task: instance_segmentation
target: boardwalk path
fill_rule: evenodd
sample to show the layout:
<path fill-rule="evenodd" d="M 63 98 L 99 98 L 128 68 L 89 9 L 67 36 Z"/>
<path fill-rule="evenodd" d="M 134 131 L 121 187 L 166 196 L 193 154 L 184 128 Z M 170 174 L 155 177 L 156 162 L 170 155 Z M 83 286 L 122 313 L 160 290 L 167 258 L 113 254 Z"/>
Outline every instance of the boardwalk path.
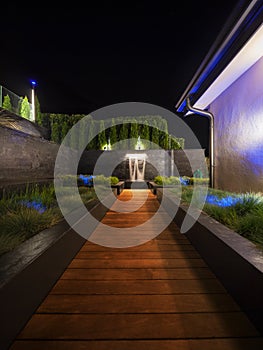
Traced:
<path fill-rule="evenodd" d="M 257 331 L 249 321 L 210 270 L 186 237 L 180 233 L 176 225 L 172 222 L 159 236 L 144 244 L 128 248 L 109 248 L 87 241 L 73 260 L 12 345 L 10 350 L 136 350 L 211 350 L 248 349 L 255 350 L 263 348 L 263 342 Z M 123 227 L 140 224 L 153 215 L 158 207 L 158 203 L 154 195 L 149 191 L 147 201 L 136 214 L 121 214 L 111 210 L 107 213 L 102 222 L 112 226 Z M 124 205 L 128 205 L 131 194 L 131 190 L 124 190 L 118 199 L 124 200 Z"/>

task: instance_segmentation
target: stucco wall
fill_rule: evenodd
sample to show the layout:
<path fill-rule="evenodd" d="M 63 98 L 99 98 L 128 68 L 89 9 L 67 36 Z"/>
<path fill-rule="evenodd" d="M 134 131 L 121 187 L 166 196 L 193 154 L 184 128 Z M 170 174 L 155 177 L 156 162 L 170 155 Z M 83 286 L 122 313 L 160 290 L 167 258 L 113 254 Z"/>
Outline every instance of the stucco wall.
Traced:
<path fill-rule="evenodd" d="M 257 62 L 237 80 L 214 101 L 210 106 L 210 111 L 214 114 L 215 120 L 215 177 L 215 187 L 222 189 L 239 192 L 240 191 L 263 191 L 263 57 Z"/>

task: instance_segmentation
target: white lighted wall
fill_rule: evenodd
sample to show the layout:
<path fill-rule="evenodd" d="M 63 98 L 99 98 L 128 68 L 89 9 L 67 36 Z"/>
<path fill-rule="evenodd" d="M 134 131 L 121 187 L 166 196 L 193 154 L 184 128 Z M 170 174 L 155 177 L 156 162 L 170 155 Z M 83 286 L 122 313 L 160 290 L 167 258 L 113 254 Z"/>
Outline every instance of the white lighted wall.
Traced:
<path fill-rule="evenodd" d="M 210 111 L 215 115 L 215 187 L 227 190 L 236 191 L 259 191 L 263 192 L 263 56 L 248 70 L 242 75 L 210 104 Z"/>

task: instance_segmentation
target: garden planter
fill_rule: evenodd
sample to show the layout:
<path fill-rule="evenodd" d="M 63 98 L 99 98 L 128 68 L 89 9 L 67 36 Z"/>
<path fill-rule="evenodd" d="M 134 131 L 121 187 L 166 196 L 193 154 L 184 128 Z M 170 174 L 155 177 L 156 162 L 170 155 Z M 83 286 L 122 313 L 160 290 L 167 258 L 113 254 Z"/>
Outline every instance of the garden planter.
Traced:
<path fill-rule="evenodd" d="M 213 219 L 202 211 L 198 219 L 186 235 L 208 265 L 227 290 L 232 296 L 263 335 L 263 252 L 254 244 L 239 234 Z M 173 219 L 180 228 L 187 213 L 188 206 L 184 205 L 180 205 Z M 166 196 L 162 206 L 170 213 L 172 212 L 171 208 L 174 207 L 174 203 Z M 159 201 L 163 199 L 163 190 L 158 187 L 156 194 Z"/>

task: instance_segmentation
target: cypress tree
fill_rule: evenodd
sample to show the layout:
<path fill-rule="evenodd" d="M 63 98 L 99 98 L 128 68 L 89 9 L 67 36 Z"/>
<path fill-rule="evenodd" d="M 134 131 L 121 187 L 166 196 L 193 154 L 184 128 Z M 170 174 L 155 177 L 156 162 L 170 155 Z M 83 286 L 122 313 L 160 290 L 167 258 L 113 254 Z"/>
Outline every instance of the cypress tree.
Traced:
<path fill-rule="evenodd" d="M 51 121 L 52 123 L 50 116 L 50 114 L 46 113 L 41 113 L 42 115 L 42 126 L 46 128 L 48 131 L 48 138 L 50 141 L 51 137 Z"/>
<path fill-rule="evenodd" d="M 119 136 L 119 141 L 121 141 L 121 149 L 128 149 L 128 145 L 129 131 L 129 123 L 125 123 L 121 124 Z"/>
<path fill-rule="evenodd" d="M 61 140 L 63 140 L 67 134 L 69 130 L 68 122 L 65 120 L 63 120 L 61 128 Z"/>
<path fill-rule="evenodd" d="M 21 106 L 20 113 L 20 115 L 26 119 L 30 120 L 30 105 L 27 97 L 26 95 L 23 99 Z"/>
<path fill-rule="evenodd" d="M 149 148 L 150 134 L 149 123 L 148 125 L 147 119 L 141 126 L 140 136 L 141 140 L 145 140 L 147 141 L 142 141 L 144 145 L 144 149 L 148 149 Z"/>
<path fill-rule="evenodd" d="M 74 149 L 78 149 L 79 137 L 78 130 L 74 128 L 75 129 L 71 129 L 70 136 L 70 147 Z"/>
<path fill-rule="evenodd" d="M 176 138 L 175 138 L 171 136 L 171 142 L 170 149 L 180 149 L 181 148 L 179 143 L 177 142 Z"/>
<path fill-rule="evenodd" d="M 36 122 L 37 124 L 42 126 L 42 115 L 41 113 L 39 100 L 36 94 L 35 97 L 35 108 L 36 118 Z"/>
<path fill-rule="evenodd" d="M 184 139 L 182 138 L 178 138 L 171 136 L 171 149 L 183 149 L 184 147 Z"/>
<path fill-rule="evenodd" d="M 132 120 L 131 124 L 130 125 L 130 149 L 135 149 L 136 143 L 137 145 L 138 135 L 139 137 L 138 132 L 138 124 L 136 120 Z"/>
<path fill-rule="evenodd" d="M 9 111 L 12 111 L 12 106 L 10 98 L 8 94 L 4 96 L 2 107 L 3 108 Z"/>
<path fill-rule="evenodd" d="M 117 132 L 116 125 L 114 125 L 115 121 L 113 117 L 112 120 L 112 124 L 110 130 L 109 136 L 110 140 L 111 148 L 114 149 L 114 145 L 116 144 L 117 140 Z"/>
<path fill-rule="evenodd" d="M 159 145 L 159 130 L 157 126 L 157 122 L 155 119 L 153 122 L 153 127 L 151 129 L 151 137 L 152 147 L 153 149 L 157 149 Z"/>
<path fill-rule="evenodd" d="M 60 143 L 61 138 L 60 131 L 60 126 L 58 122 L 58 117 L 55 115 L 51 115 L 52 120 L 51 127 L 51 140 L 57 143 Z"/>
<path fill-rule="evenodd" d="M 168 126 L 166 120 L 163 119 L 162 122 L 162 126 L 161 130 L 159 134 L 159 143 L 160 147 L 166 150 L 167 149 L 168 149 L 169 136 L 168 131 Z"/>
<path fill-rule="evenodd" d="M 95 123 L 93 119 L 90 119 L 87 124 L 88 139 L 90 140 L 87 145 L 86 149 L 90 150 L 95 149 L 96 149 L 96 137 L 93 136 L 96 134 L 96 130 Z"/>
<path fill-rule="evenodd" d="M 100 149 L 104 149 L 106 147 L 107 143 L 106 135 L 105 131 L 105 127 L 104 120 L 100 120 L 99 123 L 99 131 L 97 141 L 97 148 Z"/>

